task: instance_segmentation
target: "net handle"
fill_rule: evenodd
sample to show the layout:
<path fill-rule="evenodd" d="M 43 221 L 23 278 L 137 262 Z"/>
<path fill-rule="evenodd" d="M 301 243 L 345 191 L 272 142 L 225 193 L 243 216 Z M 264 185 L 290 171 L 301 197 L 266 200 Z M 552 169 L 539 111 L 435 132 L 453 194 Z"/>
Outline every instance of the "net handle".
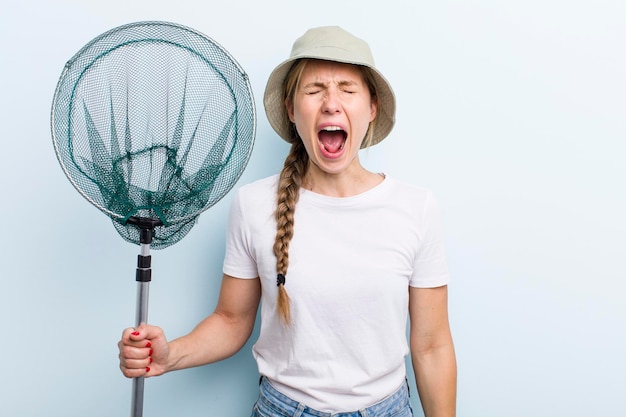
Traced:
<path fill-rule="evenodd" d="M 140 253 L 138 257 L 136 274 L 137 288 L 136 314 L 135 323 L 136 327 L 147 322 L 148 318 L 149 290 L 151 279 L 151 263 L 150 246 L 154 233 L 154 227 L 162 225 L 161 220 L 157 219 L 137 217 L 133 216 L 126 222 L 135 225 L 140 229 Z M 144 388 L 145 377 L 137 377 L 133 379 L 132 389 L 131 410 L 131 417 L 143 417 L 143 412 Z"/>

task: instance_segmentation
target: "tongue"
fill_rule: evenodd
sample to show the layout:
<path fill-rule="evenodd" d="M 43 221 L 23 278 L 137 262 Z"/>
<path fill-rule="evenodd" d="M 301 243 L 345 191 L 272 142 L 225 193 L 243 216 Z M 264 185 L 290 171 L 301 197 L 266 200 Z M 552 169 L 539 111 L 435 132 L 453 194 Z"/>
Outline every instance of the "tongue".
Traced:
<path fill-rule="evenodd" d="M 319 139 L 323 146 L 328 152 L 332 153 L 336 153 L 342 145 L 344 141 L 344 131 L 321 131 L 319 134 Z"/>

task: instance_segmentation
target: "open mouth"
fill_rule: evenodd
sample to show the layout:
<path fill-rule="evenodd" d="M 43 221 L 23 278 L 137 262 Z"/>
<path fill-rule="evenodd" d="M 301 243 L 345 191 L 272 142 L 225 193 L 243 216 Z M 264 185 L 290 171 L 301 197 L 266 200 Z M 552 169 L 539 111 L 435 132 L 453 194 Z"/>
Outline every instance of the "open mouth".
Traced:
<path fill-rule="evenodd" d="M 326 152 L 330 154 L 335 154 L 343 150 L 347 136 L 347 133 L 341 128 L 337 126 L 328 126 L 318 132 L 318 139 L 321 145 Z"/>

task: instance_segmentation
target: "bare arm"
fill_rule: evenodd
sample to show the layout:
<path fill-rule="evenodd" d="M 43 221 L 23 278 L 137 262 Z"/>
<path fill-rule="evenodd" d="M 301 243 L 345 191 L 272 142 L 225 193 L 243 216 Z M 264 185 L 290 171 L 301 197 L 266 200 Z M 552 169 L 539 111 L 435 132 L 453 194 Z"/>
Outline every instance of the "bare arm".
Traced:
<path fill-rule="evenodd" d="M 454 347 L 449 325 L 447 305 L 447 286 L 435 288 L 409 288 L 409 311 L 411 320 L 410 333 L 411 356 L 419 394 L 423 409 L 426 417 L 454 417 L 456 413 L 456 382 L 457 374 Z"/>
<path fill-rule="evenodd" d="M 155 326 L 143 325 L 135 329 L 126 329 L 118 345 L 120 350 L 120 368 L 126 377 L 147 376 L 154 376 L 176 370 L 208 364 L 230 357 L 242 348 L 248 339 L 253 329 L 260 300 L 261 290 L 259 279 L 238 279 L 224 274 L 217 306 L 214 312 L 202 321 L 188 334 L 168 343 L 162 330 Z"/>

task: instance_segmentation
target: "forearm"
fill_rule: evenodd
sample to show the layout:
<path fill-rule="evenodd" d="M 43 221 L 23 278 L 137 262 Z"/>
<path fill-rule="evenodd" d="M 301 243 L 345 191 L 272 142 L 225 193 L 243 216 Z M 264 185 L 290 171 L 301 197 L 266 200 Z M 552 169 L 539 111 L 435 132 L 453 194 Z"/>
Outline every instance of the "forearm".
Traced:
<path fill-rule="evenodd" d="M 456 394 L 457 372 L 455 354 L 453 345 L 451 343 L 426 351 L 417 351 L 412 353 L 413 366 L 418 390 L 422 406 L 426 417 L 454 417 L 456 414 Z"/>
<path fill-rule="evenodd" d="M 169 347 L 170 353 L 168 362 L 167 371 L 172 371 L 210 364 L 227 358 L 238 352 L 248 340 L 254 325 L 254 320 L 237 320 L 216 312 L 206 318 L 196 326 L 192 332 L 171 342 Z"/>

